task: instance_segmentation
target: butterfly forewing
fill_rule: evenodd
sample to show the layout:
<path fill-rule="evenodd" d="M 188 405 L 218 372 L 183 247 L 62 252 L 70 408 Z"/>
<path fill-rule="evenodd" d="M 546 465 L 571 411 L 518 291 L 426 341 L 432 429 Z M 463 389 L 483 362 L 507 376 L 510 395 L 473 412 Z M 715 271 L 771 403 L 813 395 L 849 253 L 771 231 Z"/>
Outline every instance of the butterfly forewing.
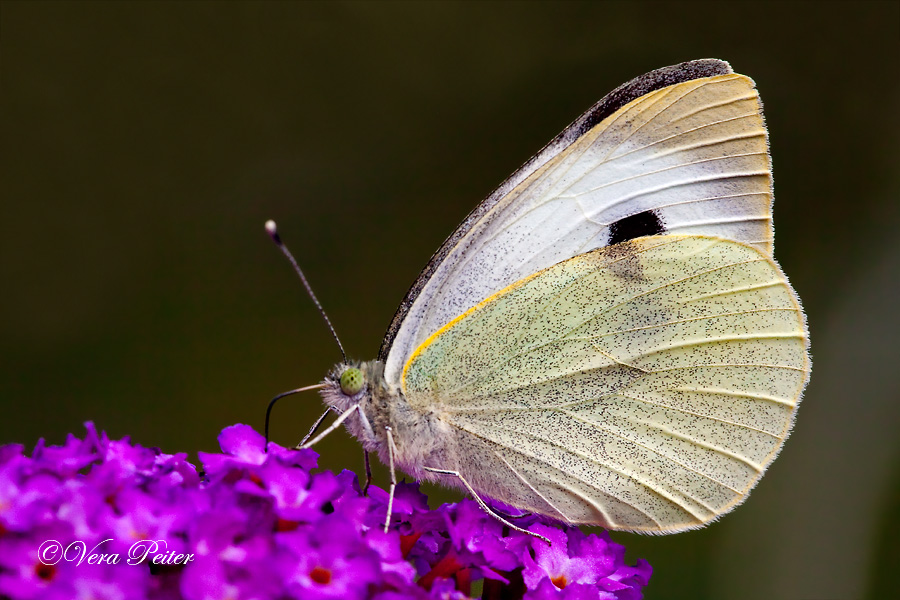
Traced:
<path fill-rule="evenodd" d="M 431 336 L 404 366 L 402 388 L 411 407 L 433 413 L 450 426 L 457 455 L 472 457 L 464 464 L 438 466 L 459 469 L 481 493 L 516 506 L 572 522 L 598 523 L 614 529 L 667 532 L 699 526 L 738 505 L 780 449 L 789 430 L 809 369 L 804 319 L 796 297 L 780 270 L 765 252 L 739 242 L 702 236 L 657 236 L 630 241 L 579 255 L 525 278 L 478 304 Z"/>
<path fill-rule="evenodd" d="M 645 235 L 671 232 L 722 236 L 750 244 L 771 255 L 771 178 L 766 135 L 759 101 L 752 79 L 729 72 L 708 77 L 693 78 L 637 96 L 597 123 L 587 127 L 586 115 L 573 124 L 585 130 L 547 160 L 529 163 L 531 171 L 500 197 L 493 196 L 451 237 L 414 286 L 398 313 L 382 349 L 386 380 L 396 386 L 408 357 L 434 332 L 488 296 L 540 270 L 590 250 Z"/>

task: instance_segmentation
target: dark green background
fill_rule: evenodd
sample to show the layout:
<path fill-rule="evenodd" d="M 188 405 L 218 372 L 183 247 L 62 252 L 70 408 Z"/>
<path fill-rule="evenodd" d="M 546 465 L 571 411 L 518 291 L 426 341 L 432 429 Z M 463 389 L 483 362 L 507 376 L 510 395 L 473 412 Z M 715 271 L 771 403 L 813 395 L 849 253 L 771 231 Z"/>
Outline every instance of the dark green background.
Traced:
<path fill-rule="evenodd" d="M 396 305 L 427 259 L 467 212 L 499 182 L 598 98 L 619 84 L 648 70 L 694 58 L 719 57 L 758 82 L 770 129 L 776 186 L 776 254 L 808 309 L 815 368 L 793 436 L 748 503 L 706 530 L 665 537 L 614 536 L 657 569 L 647 598 L 834 598 L 887 597 L 899 559 L 897 548 L 900 477 L 900 393 L 898 293 L 900 289 L 900 120 L 900 5 L 896 2 L 515 4 L 69 3 L 0 3 L 0 226 L 0 441 L 59 443 L 89 418 L 111 434 L 170 451 L 214 450 L 219 429 L 239 421 L 261 427 L 266 402 L 274 393 L 318 381 L 340 355 L 294 275 L 262 231 L 265 219 L 276 219 L 353 357 L 373 358 Z M 310 393 L 285 402 L 277 408 L 274 439 L 294 444 L 322 408 Z M 342 432 L 320 446 L 326 467 L 360 467 L 361 452 Z"/>

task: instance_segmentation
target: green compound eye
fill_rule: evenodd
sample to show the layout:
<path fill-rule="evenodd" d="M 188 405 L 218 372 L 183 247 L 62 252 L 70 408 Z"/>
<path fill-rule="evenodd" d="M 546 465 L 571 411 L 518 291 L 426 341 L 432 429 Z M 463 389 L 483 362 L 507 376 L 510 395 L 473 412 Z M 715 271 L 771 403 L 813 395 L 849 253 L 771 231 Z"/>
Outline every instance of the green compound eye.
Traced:
<path fill-rule="evenodd" d="M 341 390 L 345 395 L 352 396 L 358 393 L 362 388 L 364 384 L 364 378 L 362 372 L 356 368 L 347 368 L 341 376 L 340 381 Z"/>

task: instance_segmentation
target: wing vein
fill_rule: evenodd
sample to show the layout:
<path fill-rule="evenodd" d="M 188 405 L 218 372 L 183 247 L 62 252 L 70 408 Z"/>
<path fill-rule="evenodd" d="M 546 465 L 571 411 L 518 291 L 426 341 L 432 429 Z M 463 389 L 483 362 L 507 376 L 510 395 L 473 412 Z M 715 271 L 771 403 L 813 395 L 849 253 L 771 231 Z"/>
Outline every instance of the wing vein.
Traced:
<path fill-rule="evenodd" d="M 792 408 L 796 406 L 796 402 L 770 395 L 737 391 L 719 388 L 687 387 L 683 386 L 676 388 L 672 388 L 673 390 L 721 395 L 765 401 L 790 407 Z"/>
<path fill-rule="evenodd" d="M 678 432 L 665 426 L 648 421 L 637 419 L 630 419 L 631 422 L 653 429 L 671 437 L 685 441 L 692 445 L 698 446 L 734 459 L 745 464 L 759 474 L 764 470 L 762 466 L 734 452 Z M 741 493 L 727 485 L 717 482 L 724 487 L 727 487 L 733 491 Z M 673 462 L 680 463 L 670 458 Z M 716 481 L 716 480 L 709 476 L 711 480 Z M 702 475 L 699 471 L 695 471 Z"/>
<path fill-rule="evenodd" d="M 694 296 L 685 302 L 693 302 L 698 300 L 744 292 L 756 290 L 783 285 L 783 281 L 779 279 L 770 281 L 727 289 Z"/>
<path fill-rule="evenodd" d="M 602 489 L 593 483 L 584 479 L 576 474 L 545 462 L 540 461 L 545 465 L 577 480 L 605 495 L 610 497 L 632 508 L 647 517 L 661 528 L 661 524 L 649 513 L 642 509 L 607 490 Z M 508 450 L 521 454 L 533 459 L 541 460 L 533 453 L 526 452 L 522 447 L 514 447 L 508 444 L 485 437 L 473 431 L 458 424 L 454 424 L 454 426 L 480 439 L 497 445 Z M 613 471 L 624 477 L 633 479 L 627 474 L 602 464 L 596 461 L 591 461 Z M 548 441 L 534 435 L 524 432 L 520 432 L 503 428 L 497 428 L 529 436 L 544 441 Z M 652 492 L 667 500 L 666 497 L 653 488 L 647 488 Z M 551 441 L 547 442 L 568 451 L 569 450 Z M 696 518 L 697 517 L 688 511 L 687 512 Z"/>
<path fill-rule="evenodd" d="M 618 303 L 605 308 L 593 317 L 573 328 L 570 332 L 614 309 L 620 307 L 633 301 L 638 298 L 645 296 L 674 285 L 680 284 L 695 278 L 713 273 L 725 269 L 758 262 L 765 262 L 765 259 L 760 258 L 758 259 L 749 259 L 744 261 L 734 262 L 707 270 L 701 271 L 679 279 L 667 282 L 663 284 L 636 294 Z"/>
<path fill-rule="evenodd" d="M 711 163 L 719 161 L 725 161 L 743 157 L 765 155 L 765 152 L 747 152 L 749 153 L 735 154 L 706 158 L 694 161 L 675 164 L 651 171 L 646 171 L 616 180 L 608 181 L 587 190 L 593 193 L 602 189 L 602 188 L 627 182 L 677 169 L 687 168 L 706 163 Z M 575 196 L 575 194 L 562 196 L 567 198 Z"/>
<path fill-rule="evenodd" d="M 732 316 L 741 316 L 755 313 L 772 312 L 794 312 L 797 310 L 792 307 L 785 307 L 781 308 L 768 308 L 729 312 L 706 315 L 684 319 L 678 319 L 657 324 L 639 327 L 623 329 L 619 329 L 587 337 L 572 337 L 567 339 L 576 340 L 582 340 L 587 341 L 608 336 L 660 328 L 672 325 Z"/>
<path fill-rule="evenodd" d="M 680 342 L 671 342 L 663 346 L 661 345 L 653 349 L 636 355 L 635 358 L 644 358 L 681 348 L 711 344 L 716 344 L 722 342 L 735 342 L 759 339 L 804 339 L 805 335 L 801 332 L 796 333 L 778 334 L 780 333 L 757 334 L 743 334 L 734 336 L 713 338 L 705 338 Z"/>
<path fill-rule="evenodd" d="M 534 438 L 558 448 L 632 480 L 680 508 L 700 521 L 706 520 L 664 490 L 655 487 L 635 474 L 618 469 L 595 458 L 567 447 L 549 438 L 532 433 L 495 425 L 494 428 L 505 431 Z M 694 471 L 688 467 L 671 458 L 608 429 L 570 414 L 572 418 L 596 427 L 627 442 L 631 443 L 685 468 Z M 715 511 L 702 501 L 694 497 L 689 493 L 679 490 L 680 494 L 702 506 L 715 515 Z M 739 492 L 705 474 L 697 472 L 697 474 L 705 477 L 711 481 L 736 493 Z M 568 471 L 554 467 L 561 471 L 599 490 L 595 485 Z M 473 433 L 467 428 L 459 427 L 464 430 Z M 557 411 L 563 414 L 569 414 L 565 411 Z M 506 446 L 512 451 L 512 446 Z"/>
<path fill-rule="evenodd" d="M 805 373 L 806 369 L 789 365 L 784 365 L 757 363 L 711 363 L 713 364 L 691 365 L 685 365 L 649 370 L 653 374 L 671 371 L 694 368 L 725 367 L 757 367 L 777 369 L 791 370 Z"/>
<path fill-rule="evenodd" d="M 685 135 L 699 131 L 706 128 L 742 119 L 757 117 L 759 112 L 755 112 L 731 117 L 717 121 L 706 123 L 693 128 L 678 132 L 667 137 L 658 139 L 644 146 L 634 148 L 609 160 L 616 160 L 635 152 L 643 151 L 647 149 Z M 730 139 L 741 139 L 736 136 L 732 138 L 724 138 L 726 141 Z"/>
<path fill-rule="evenodd" d="M 742 494 L 741 492 L 707 474 L 697 470 L 659 451 L 627 437 L 618 432 L 593 421 L 587 419 L 567 410 L 562 409 L 558 411 L 569 416 L 574 419 L 602 430 L 629 443 L 633 444 L 642 448 L 648 452 L 655 454 L 683 468 L 707 479 L 737 494 Z M 703 501 L 684 491 L 678 489 L 678 491 L 714 513 L 716 512 Z M 631 477 L 646 487 L 651 487 L 636 477 Z M 649 425 L 639 421 L 632 421 L 645 425 Z M 674 435 L 671 437 L 678 437 L 680 436 Z"/>
<path fill-rule="evenodd" d="M 498 452 L 495 449 L 493 452 L 523 483 L 543 500 L 549 507 L 555 511 L 562 517 L 564 521 L 571 523 L 575 521 L 569 517 L 557 507 L 547 498 L 517 470 Z M 597 510 L 608 522 L 612 522 L 601 508 Z"/>
<path fill-rule="evenodd" d="M 617 395 L 632 400 L 646 404 L 659 407 L 710 420 L 764 434 L 779 440 L 783 440 L 783 437 L 761 429 L 737 422 L 708 415 L 678 407 L 658 402 L 654 402 L 646 398 L 630 395 L 621 391 L 611 395 Z M 591 400 L 585 400 L 580 403 L 584 403 Z"/>
<path fill-rule="evenodd" d="M 779 435 L 746 424 L 728 420 L 674 406 L 660 402 L 656 402 L 640 396 L 633 396 L 622 391 L 618 391 L 595 398 L 586 398 L 564 404 L 560 404 L 555 407 L 548 407 L 548 409 L 557 408 L 561 409 L 574 407 L 610 397 L 617 396 L 652 406 L 656 406 L 689 415 L 734 426 L 764 434 L 779 440 L 785 439 Z M 679 391 L 675 388 L 671 388 L 672 390 Z M 494 409 L 498 411 L 503 409 Z"/>
<path fill-rule="evenodd" d="M 745 172 L 718 173 L 710 176 L 693 178 L 669 183 L 640 191 L 622 195 L 605 205 L 604 210 L 608 210 L 611 207 L 643 197 L 669 190 L 681 187 L 687 187 L 701 183 L 705 183 L 729 179 L 735 179 L 748 177 L 769 176 L 769 169 L 761 170 L 749 170 Z M 577 198 L 589 193 L 595 192 L 597 188 L 590 188 L 588 190 L 571 194 L 559 194 L 559 198 Z"/>
<path fill-rule="evenodd" d="M 738 103 L 744 101 L 757 99 L 756 93 L 752 91 L 743 95 L 728 98 L 728 99 L 703 105 L 691 111 L 689 111 L 671 120 L 670 123 L 674 123 L 711 109 Z"/>

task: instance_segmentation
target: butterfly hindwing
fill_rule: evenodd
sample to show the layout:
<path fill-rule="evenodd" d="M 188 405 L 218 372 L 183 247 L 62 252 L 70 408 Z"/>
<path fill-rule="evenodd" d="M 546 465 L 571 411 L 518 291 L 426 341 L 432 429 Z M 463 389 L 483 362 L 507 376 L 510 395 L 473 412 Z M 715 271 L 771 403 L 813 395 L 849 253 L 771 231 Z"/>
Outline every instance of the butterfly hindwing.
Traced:
<path fill-rule="evenodd" d="M 772 259 L 755 247 L 719 238 L 667 235 L 635 240 L 585 253 L 530 276 L 478 304 L 431 336 L 406 363 L 401 386 L 411 408 L 436 414 L 453 429 L 453 447 L 468 459 L 456 466 L 476 489 L 498 500 L 570 522 L 596 523 L 616 529 L 665 533 L 700 526 L 740 503 L 778 452 L 790 428 L 809 370 L 804 318 L 795 294 Z"/>

